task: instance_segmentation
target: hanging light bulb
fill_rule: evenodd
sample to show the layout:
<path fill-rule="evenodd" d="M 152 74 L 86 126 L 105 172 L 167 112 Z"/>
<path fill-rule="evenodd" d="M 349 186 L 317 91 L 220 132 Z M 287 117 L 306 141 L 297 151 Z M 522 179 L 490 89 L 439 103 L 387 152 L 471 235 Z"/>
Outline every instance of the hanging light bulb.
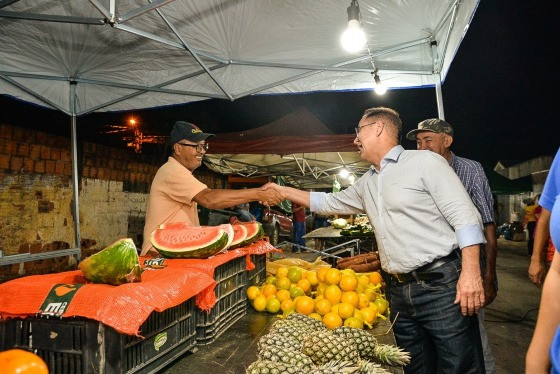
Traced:
<path fill-rule="evenodd" d="M 339 175 L 342 178 L 347 178 L 349 175 L 349 170 L 345 168 L 344 168 L 340 170 Z"/>
<path fill-rule="evenodd" d="M 374 82 L 375 82 L 374 86 L 374 90 L 377 95 L 383 95 L 386 93 L 387 89 L 387 88 L 380 79 L 377 73 L 377 69 L 376 72 L 374 74 Z"/>
<path fill-rule="evenodd" d="M 343 33 L 341 37 L 341 41 L 343 48 L 349 52 L 356 52 L 364 48 L 366 41 L 366 36 L 364 31 L 360 24 L 359 17 L 360 12 L 357 0 L 352 0 L 351 5 L 347 8 L 348 18 L 348 24 L 347 28 Z"/>

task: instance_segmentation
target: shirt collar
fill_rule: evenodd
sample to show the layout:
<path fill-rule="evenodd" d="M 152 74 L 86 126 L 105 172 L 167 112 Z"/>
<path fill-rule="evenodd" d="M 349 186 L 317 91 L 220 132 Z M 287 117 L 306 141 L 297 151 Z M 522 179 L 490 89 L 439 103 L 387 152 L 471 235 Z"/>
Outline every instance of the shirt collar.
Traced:
<path fill-rule="evenodd" d="M 380 170 L 384 170 L 383 169 L 388 163 L 393 162 L 397 162 L 400 155 L 404 150 L 403 146 L 402 145 L 398 145 L 394 147 L 382 158 L 380 165 Z M 379 171 L 377 171 L 373 165 L 370 167 L 373 173 L 379 173 Z"/>
<path fill-rule="evenodd" d="M 455 163 L 456 159 L 456 157 L 453 152 L 450 151 L 451 157 L 449 163 L 450 167 L 451 166 Z"/>

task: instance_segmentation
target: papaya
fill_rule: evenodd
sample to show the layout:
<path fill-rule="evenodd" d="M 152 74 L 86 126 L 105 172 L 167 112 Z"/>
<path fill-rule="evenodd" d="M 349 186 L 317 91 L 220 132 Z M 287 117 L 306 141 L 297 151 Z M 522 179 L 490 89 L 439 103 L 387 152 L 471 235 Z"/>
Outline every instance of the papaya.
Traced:
<path fill-rule="evenodd" d="M 140 266 L 136 247 L 131 238 L 121 239 L 82 261 L 79 266 L 83 273 L 85 278 L 94 283 L 101 283 L 115 285 L 120 285 L 126 283 L 137 282 L 141 281 L 141 275 L 143 271 Z"/>

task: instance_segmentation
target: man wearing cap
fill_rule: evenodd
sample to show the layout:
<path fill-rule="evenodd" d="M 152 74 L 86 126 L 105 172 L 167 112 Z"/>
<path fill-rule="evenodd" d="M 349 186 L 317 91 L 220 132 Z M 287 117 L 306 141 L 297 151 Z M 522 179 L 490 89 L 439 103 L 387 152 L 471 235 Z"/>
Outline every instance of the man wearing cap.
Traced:
<path fill-rule="evenodd" d="M 403 149 L 399 142 L 402 125 L 399 114 L 390 108 L 378 107 L 365 110 L 358 125 L 354 142 L 362 159 L 371 163 L 371 168 L 351 186 L 337 193 L 308 192 L 285 186 L 267 184 L 262 188 L 275 188 L 285 197 L 321 214 L 349 214 L 366 213 L 373 228 L 383 270 L 392 275 L 384 280 L 390 282 L 390 305 L 397 345 L 411 354 L 411 362 L 404 368 L 406 373 L 467 373 L 478 374 L 484 371 L 484 363 L 476 314 L 485 301 L 479 265 L 479 244 L 484 241 L 480 216 L 456 174 L 447 166 L 444 158 L 432 152 Z"/>
<path fill-rule="evenodd" d="M 265 191 L 257 188 L 237 190 L 225 189 L 211 189 L 194 177 L 192 172 L 202 164 L 203 157 L 209 146 L 206 139 L 214 135 L 202 132 L 196 125 L 182 121 L 177 121 L 170 134 L 170 156 L 167 161 L 157 172 L 151 185 L 143 237 L 142 255 L 153 249 L 150 240 L 151 233 L 161 224 L 171 222 L 185 222 L 190 226 L 199 226 L 197 203 L 211 209 L 223 209 L 247 202 L 258 201 L 272 205 L 278 204 L 282 199 L 279 194 L 272 190 Z"/>
<path fill-rule="evenodd" d="M 416 141 L 418 150 L 428 150 L 436 153 L 444 157 L 460 179 L 480 214 L 482 219 L 486 244 L 481 246 L 481 254 L 480 259 L 485 297 L 485 305 L 490 304 L 496 296 L 497 292 L 496 261 L 497 243 L 493 209 L 494 203 L 492 193 L 486 176 L 480 162 L 456 156 L 450 149 L 453 140 L 454 132 L 452 126 L 442 119 L 432 118 L 420 122 L 417 128 L 407 133 L 407 139 Z M 484 308 L 481 308 L 478 314 L 478 320 L 484 354 L 486 373 L 495 373 L 496 369 L 494 360 L 486 331 L 483 325 L 484 317 Z"/>

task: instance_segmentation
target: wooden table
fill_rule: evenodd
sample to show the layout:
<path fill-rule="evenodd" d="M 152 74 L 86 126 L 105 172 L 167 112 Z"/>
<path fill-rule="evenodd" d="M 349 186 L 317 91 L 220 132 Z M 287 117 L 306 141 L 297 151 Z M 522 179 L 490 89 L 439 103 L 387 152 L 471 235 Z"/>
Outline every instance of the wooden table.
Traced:
<path fill-rule="evenodd" d="M 269 313 L 258 313 L 251 308 L 249 312 L 225 332 L 214 342 L 205 346 L 197 346 L 196 352 L 186 354 L 162 371 L 167 374 L 200 373 L 225 374 L 243 374 L 251 363 L 257 360 L 258 344 L 260 337 L 268 333 L 271 325 L 277 318 Z M 379 321 L 370 332 L 375 336 L 380 344 L 396 344 L 393 332 L 389 329 L 391 324 L 387 321 Z M 403 368 L 383 365 L 385 369 L 394 374 L 404 374 Z"/>

